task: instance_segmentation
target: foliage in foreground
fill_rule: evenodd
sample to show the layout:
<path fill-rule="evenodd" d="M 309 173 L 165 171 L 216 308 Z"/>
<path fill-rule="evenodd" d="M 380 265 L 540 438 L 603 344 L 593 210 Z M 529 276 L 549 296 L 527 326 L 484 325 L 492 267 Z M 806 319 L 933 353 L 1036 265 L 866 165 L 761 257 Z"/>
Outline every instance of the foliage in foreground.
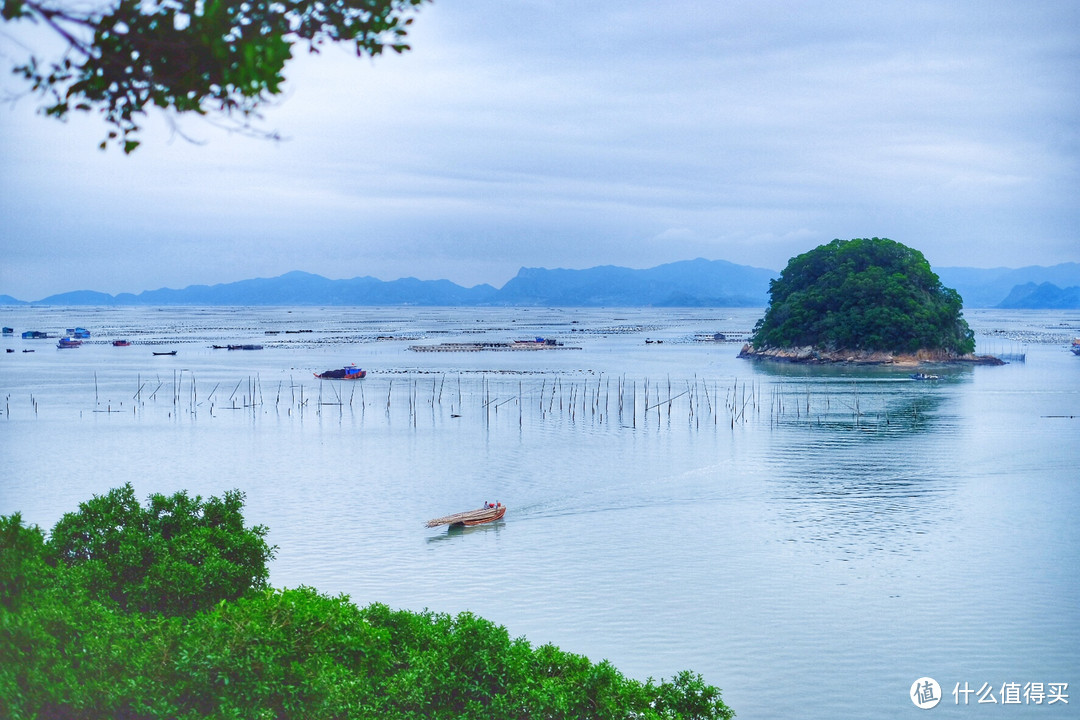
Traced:
<path fill-rule="evenodd" d="M 258 546 L 266 529 L 243 527 L 240 492 L 206 501 L 180 493 L 170 498 L 154 496 L 146 510 L 131 508 L 129 486 L 80 505 L 80 512 L 64 516 L 48 539 L 38 527 L 25 527 L 19 514 L 0 518 L 0 717 L 16 720 L 35 718 L 203 719 L 212 718 L 657 718 L 708 720 L 733 717 L 717 690 L 689 671 L 663 682 L 629 680 L 606 661 L 597 664 L 548 644 L 534 648 L 524 638 L 511 639 L 506 629 L 468 613 L 457 615 L 396 611 L 377 603 L 360 609 L 345 596 L 329 597 L 309 588 L 278 590 L 265 587 L 265 565 L 272 549 L 246 557 L 250 585 L 239 594 L 232 582 L 195 583 L 181 571 L 182 584 L 199 597 L 162 605 L 157 589 L 177 567 L 170 556 L 200 547 L 213 554 L 213 533 L 194 532 L 162 531 L 135 519 L 156 516 L 161 505 L 186 508 L 195 521 L 222 509 L 233 540 Z M 94 547 L 96 539 L 117 541 L 117 545 L 88 553 L 89 559 L 70 549 Z M 149 534 L 152 553 L 135 538 Z"/>
<path fill-rule="evenodd" d="M 73 111 L 98 111 L 112 128 L 101 148 L 114 141 L 130 154 L 139 144 L 140 116 L 155 107 L 179 114 L 211 115 L 247 130 L 263 105 L 283 91 L 284 69 L 297 44 L 314 53 L 327 42 L 352 44 L 357 56 L 377 56 L 387 49 L 400 53 L 408 49 L 405 39 L 412 12 L 426 0 L 292 0 L 288 2 L 251 2 L 247 0 L 225 0 L 158 2 L 151 0 L 110 0 L 98 3 L 82 3 L 71 0 L 0 0 L 0 19 L 30 22 L 50 28 L 62 42 L 63 51 L 53 60 L 32 55 L 13 70 L 47 101 L 43 114 L 63 120 Z"/>
<path fill-rule="evenodd" d="M 751 343 L 757 349 L 812 346 L 824 350 L 854 350 L 900 352 L 939 350 L 963 355 L 974 351 L 974 335 L 961 315 L 962 299 L 955 290 L 944 287 L 921 252 L 886 238 L 862 238 L 846 241 L 838 239 L 791 259 L 779 278 L 770 282 L 770 304 L 764 317 L 756 324 Z"/>

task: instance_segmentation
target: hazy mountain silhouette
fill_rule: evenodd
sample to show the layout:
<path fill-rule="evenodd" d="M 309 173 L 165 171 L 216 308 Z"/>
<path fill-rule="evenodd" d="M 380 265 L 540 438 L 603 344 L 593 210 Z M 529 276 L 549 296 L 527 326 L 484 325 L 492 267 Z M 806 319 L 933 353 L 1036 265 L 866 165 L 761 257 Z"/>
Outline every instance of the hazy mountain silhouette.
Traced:
<path fill-rule="evenodd" d="M 1014 309 L 1080 309 L 1080 286 L 1061 288 L 1052 283 L 1046 282 L 1038 284 L 1031 282 L 1015 286 L 1006 298 L 995 307 Z"/>
<path fill-rule="evenodd" d="M 386 282 L 369 276 L 338 280 L 296 270 L 274 278 L 260 278 L 214 285 L 194 285 L 181 289 L 164 288 L 114 296 L 84 289 L 50 296 L 33 303 L 46 305 L 149 306 L 189 305 L 314 306 L 605 306 L 680 307 L 767 306 L 769 281 L 779 275 L 778 271 L 701 258 L 644 269 L 604 266 L 580 270 L 523 268 L 499 290 L 487 284 L 467 288 L 446 280 L 421 280 L 409 277 Z M 1080 263 L 1065 263 L 1049 267 L 1001 268 L 989 269 L 950 267 L 935 269 L 944 284 L 959 291 L 966 307 L 1076 308 L 1073 298 L 1080 283 Z M 0 305 L 25 304 L 7 295 L 0 295 Z"/>

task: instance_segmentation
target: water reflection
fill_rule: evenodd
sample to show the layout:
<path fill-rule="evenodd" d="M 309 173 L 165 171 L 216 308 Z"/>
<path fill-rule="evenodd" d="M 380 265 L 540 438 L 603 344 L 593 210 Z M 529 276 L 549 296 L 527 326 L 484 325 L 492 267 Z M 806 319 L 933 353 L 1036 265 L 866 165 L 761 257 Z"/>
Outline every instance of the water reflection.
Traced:
<path fill-rule="evenodd" d="M 456 525 L 448 526 L 445 530 L 437 531 L 433 534 L 426 537 L 426 542 L 429 544 L 461 539 L 476 534 L 485 534 L 490 533 L 496 535 L 506 526 L 505 520 L 501 520 L 494 522 L 476 526 L 464 526 Z"/>
<path fill-rule="evenodd" d="M 847 554 L 868 555 L 880 552 L 907 553 L 919 551 L 926 533 L 945 530 L 956 509 L 955 489 L 962 469 L 953 465 L 958 429 L 940 410 L 949 400 L 945 396 L 922 394 L 885 399 L 891 409 L 853 419 L 850 412 L 831 419 L 826 415 L 785 423 L 783 433 L 777 433 L 764 460 L 777 515 L 787 527 L 791 541 L 824 544 L 838 559 Z"/>
<path fill-rule="evenodd" d="M 863 431 L 866 438 L 881 438 L 900 433 L 928 433 L 956 418 L 946 413 L 950 395 L 944 386 L 894 380 L 876 381 L 852 381 L 846 383 L 826 382 L 775 382 L 770 390 L 770 420 L 776 427 L 804 426 L 819 430 Z"/>

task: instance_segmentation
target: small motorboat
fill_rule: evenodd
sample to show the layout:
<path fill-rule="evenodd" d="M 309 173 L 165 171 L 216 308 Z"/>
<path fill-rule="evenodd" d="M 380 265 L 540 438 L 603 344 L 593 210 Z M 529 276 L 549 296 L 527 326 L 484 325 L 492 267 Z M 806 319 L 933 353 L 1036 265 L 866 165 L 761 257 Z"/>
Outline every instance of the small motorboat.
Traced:
<path fill-rule="evenodd" d="M 131 342 L 125 339 L 113 340 L 112 345 L 118 347 L 123 347 L 130 346 Z"/>
<path fill-rule="evenodd" d="M 176 349 L 171 351 L 152 351 L 153 356 L 175 356 L 177 353 Z"/>
<path fill-rule="evenodd" d="M 448 524 L 451 527 L 472 526 L 494 522 L 500 519 L 505 515 L 506 507 L 497 501 L 496 503 L 485 503 L 485 507 L 475 510 L 467 511 L 429 520 L 425 526 L 430 528 Z"/>
<path fill-rule="evenodd" d="M 314 373 L 315 377 L 321 379 L 332 379 L 355 380 L 363 379 L 366 375 L 366 371 L 353 365 L 340 369 L 328 370 L 322 373 Z"/>
<path fill-rule="evenodd" d="M 914 380 L 924 381 L 931 380 L 936 380 L 940 379 L 938 375 L 929 374 L 921 372 L 919 373 L 911 374 L 910 377 Z"/>

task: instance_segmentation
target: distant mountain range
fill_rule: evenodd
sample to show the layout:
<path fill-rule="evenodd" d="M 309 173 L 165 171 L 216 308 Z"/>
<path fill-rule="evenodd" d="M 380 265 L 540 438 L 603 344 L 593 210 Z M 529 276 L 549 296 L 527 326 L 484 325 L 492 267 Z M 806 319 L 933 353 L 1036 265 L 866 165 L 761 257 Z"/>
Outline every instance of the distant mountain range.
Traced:
<path fill-rule="evenodd" d="M 410 277 L 386 282 L 369 276 L 335 280 L 297 270 L 274 278 L 259 278 L 210 286 L 195 285 L 180 289 L 162 289 L 115 295 L 86 290 L 63 293 L 32 302 L 36 305 L 153 306 L 200 305 L 291 306 L 384 306 L 405 305 L 428 306 L 527 306 L 762 307 L 768 304 L 769 281 L 780 274 L 776 271 L 716 260 L 694 259 L 640 270 L 606 265 L 582 270 L 523 268 L 500 289 L 487 284 L 467 288 L 446 280 L 425 281 Z M 936 269 L 943 283 L 961 293 L 965 307 L 1035 308 L 1080 308 L 1080 263 L 1067 263 L 1049 267 L 981 269 L 954 267 Z M 31 304 L 1 294 L 0 305 Z"/>
<path fill-rule="evenodd" d="M 1025 284 L 1015 286 L 1008 295 L 997 307 L 1004 308 L 1027 309 L 1080 309 L 1080 286 L 1061 288 L 1049 282 L 1038 284 L 1030 282 Z"/>
<path fill-rule="evenodd" d="M 1016 269 L 1003 268 L 985 269 L 958 267 L 934 268 L 944 285 L 954 288 L 962 295 L 965 307 L 1000 307 L 1005 308 L 1020 307 L 1009 303 L 1015 288 L 1032 283 L 1038 285 L 1049 284 L 1066 293 L 1080 285 L 1080 263 L 1064 263 L 1048 267 L 1032 266 Z M 1062 308 L 1067 306 L 1051 304 L 1030 307 Z M 1074 303 L 1072 309 L 1080 306 Z"/>

